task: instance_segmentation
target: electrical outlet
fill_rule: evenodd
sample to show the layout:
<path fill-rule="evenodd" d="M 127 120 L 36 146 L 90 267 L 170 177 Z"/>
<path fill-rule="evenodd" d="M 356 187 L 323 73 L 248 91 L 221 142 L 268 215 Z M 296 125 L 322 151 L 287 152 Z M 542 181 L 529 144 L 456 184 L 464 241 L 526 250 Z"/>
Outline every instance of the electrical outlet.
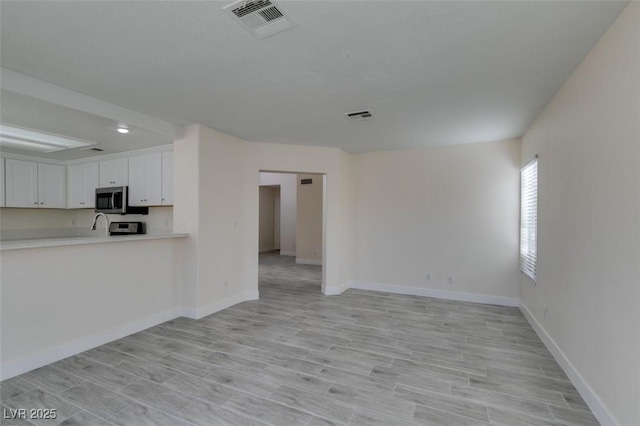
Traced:
<path fill-rule="evenodd" d="M 544 305 L 544 309 L 543 316 L 544 314 L 544 319 L 547 319 L 548 315 L 548 306 L 546 305 Z"/>
<path fill-rule="evenodd" d="M 431 281 L 432 277 L 432 274 L 431 273 L 427 273 L 426 272 L 425 277 L 427 281 Z"/>
<path fill-rule="evenodd" d="M 453 284 L 454 282 L 454 276 L 452 275 L 447 275 L 446 282 L 449 284 Z"/>
<path fill-rule="evenodd" d="M 72 219 L 71 222 L 71 226 L 76 226 L 76 219 Z"/>

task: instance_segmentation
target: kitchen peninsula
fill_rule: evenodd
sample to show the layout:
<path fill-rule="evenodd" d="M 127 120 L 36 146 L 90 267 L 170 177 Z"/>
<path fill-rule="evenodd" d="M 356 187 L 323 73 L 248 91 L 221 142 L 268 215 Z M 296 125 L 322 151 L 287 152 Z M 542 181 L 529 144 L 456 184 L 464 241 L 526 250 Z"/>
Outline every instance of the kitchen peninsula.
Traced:
<path fill-rule="evenodd" d="M 10 377 L 147 328 L 180 315 L 183 247 L 188 234 L 174 234 L 169 231 L 152 231 L 144 235 L 104 237 L 104 228 L 89 234 L 87 228 L 75 231 L 81 235 L 63 237 L 54 235 L 53 231 L 32 231 L 31 235 L 47 235 L 47 238 L 31 238 L 0 242 L 0 261 L 2 285 L 1 310 L 3 377 Z M 75 232 L 70 228 L 67 233 Z"/>

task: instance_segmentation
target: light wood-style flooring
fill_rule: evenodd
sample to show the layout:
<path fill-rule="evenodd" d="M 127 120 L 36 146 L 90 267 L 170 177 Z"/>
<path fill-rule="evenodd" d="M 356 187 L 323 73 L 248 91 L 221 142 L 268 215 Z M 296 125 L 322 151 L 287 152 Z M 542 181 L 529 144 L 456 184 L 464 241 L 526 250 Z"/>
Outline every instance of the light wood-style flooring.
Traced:
<path fill-rule="evenodd" d="M 321 267 L 295 264 L 292 258 L 269 252 L 260 256 L 260 300 L 242 303 L 199 320 L 179 318 L 0 383 L 2 411 L 19 408 L 56 408 L 58 417 L 54 422 L 32 421 L 37 424 L 92 425 L 392 425 L 598 425 L 597 420 L 518 309 L 351 289 L 338 296 L 324 296 L 320 293 Z M 31 422 L 3 419 L 2 425 L 27 425 Z"/>

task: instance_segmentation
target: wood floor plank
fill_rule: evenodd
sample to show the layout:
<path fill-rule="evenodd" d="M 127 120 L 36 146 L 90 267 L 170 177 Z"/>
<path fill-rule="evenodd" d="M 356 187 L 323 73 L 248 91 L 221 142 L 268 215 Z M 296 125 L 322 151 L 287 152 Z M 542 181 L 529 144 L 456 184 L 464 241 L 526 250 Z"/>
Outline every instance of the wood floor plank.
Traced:
<path fill-rule="evenodd" d="M 596 418 L 518 308 L 351 289 L 338 296 L 323 296 L 320 291 L 322 266 L 295 264 L 295 258 L 273 252 L 260 254 L 259 300 L 241 303 L 198 320 L 177 318 L 0 383 L 2 408 L 49 404 L 59 407 L 66 424 L 277 425 L 329 426 L 334 425 L 431 425 L 586 426 L 597 425 Z"/>

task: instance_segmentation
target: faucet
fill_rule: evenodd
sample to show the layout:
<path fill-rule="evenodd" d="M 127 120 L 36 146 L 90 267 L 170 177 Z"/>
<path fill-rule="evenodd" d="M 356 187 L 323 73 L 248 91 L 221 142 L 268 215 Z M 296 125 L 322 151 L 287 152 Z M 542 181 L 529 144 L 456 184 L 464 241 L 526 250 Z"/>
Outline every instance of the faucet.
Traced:
<path fill-rule="evenodd" d="M 105 237 L 109 238 L 109 220 L 105 214 L 103 213 L 97 213 L 94 218 L 93 223 L 90 229 L 92 230 L 96 230 L 96 226 L 98 217 L 102 216 L 105 220 Z"/>

